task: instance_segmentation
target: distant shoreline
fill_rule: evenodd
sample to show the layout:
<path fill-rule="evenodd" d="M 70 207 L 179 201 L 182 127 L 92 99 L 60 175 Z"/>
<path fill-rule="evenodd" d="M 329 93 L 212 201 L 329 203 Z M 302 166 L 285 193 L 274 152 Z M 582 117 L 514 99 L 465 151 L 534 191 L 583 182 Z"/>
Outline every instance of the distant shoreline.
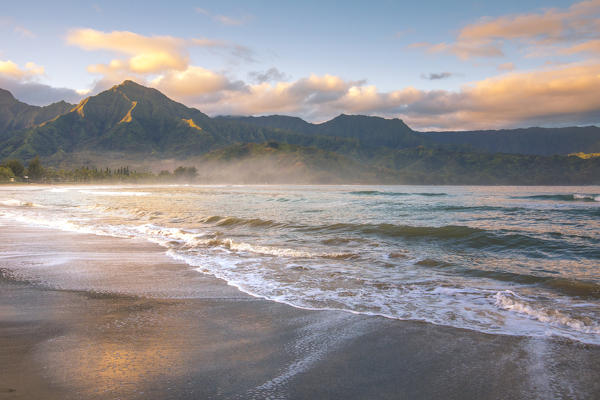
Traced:
<path fill-rule="evenodd" d="M 27 182 L 0 182 L 0 187 L 16 187 L 39 186 L 45 187 L 68 186 L 183 186 L 187 185 L 204 186 L 229 186 L 233 185 L 248 186 L 353 186 L 383 186 L 388 187 L 403 186 L 447 187 L 600 187 L 600 184 L 555 184 L 551 185 L 543 184 L 534 185 L 530 184 L 434 184 L 384 183 L 250 183 L 228 182 L 216 183 L 218 182 L 161 182 L 126 182 L 128 181 L 118 182 L 95 181 L 93 182 L 63 182 L 49 183 Z"/>

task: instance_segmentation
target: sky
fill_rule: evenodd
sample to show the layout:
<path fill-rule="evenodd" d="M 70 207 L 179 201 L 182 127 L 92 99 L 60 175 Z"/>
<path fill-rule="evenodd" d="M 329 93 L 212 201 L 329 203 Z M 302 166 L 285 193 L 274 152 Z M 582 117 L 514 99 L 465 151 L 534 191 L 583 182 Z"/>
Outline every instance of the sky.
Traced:
<path fill-rule="evenodd" d="M 0 9 L 0 87 L 11 91 L 19 101 L 42 106 L 62 99 L 74 103 L 128 79 L 162 91 L 167 96 L 211 115 L 263 115 L 278 114 L 298 116 L 312 122 L 323 122 L 342 113 L 400 118 L 417 130 L 458 130 L 548 126 L 597 125 L 600 120 L 600 0 L 572 1 L 477 1 L 471 0 L 437 1 L 259 1 L 18 1 L 6 0 Z"/>

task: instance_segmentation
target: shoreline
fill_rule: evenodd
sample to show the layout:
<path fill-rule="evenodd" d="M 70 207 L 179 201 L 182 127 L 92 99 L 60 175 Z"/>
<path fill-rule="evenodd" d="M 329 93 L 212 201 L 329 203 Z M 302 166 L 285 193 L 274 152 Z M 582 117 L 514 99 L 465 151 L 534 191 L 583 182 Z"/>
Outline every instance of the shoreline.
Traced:
<path fill-rule="evenodd" d="M 209 187 L 232 186 L 274 186 L 278 187 L 287 186 L 312 186 L 327 187 L 350 186 L 363 186 L 367 187 L 374 186 L 395 187 L 399 186 L 422 187 L 521 187 L 531 187 L 535 188 L 548 187 L 559 187 L 563 188 L 574 187 L 600 187 L 600 183 L 576 184 L 473 184 L 443 184 L 423 183 L 419 184 L 409 183 L 375 183 L 371 182 L 359 183 L 294 183 L 242 183 L 238 182 L 226 183 L 192 182 L 156 182 L 150 181 L 146 182 L 142 181 L 135 182 L 125 181 L 114 182 L 100 181 L 91 181 L 89 182 L 0 182 L 0 187 L 4 188 L 11 187 L 29 187 L 33 186 L 46 187 L 50 188 L 64 186 L 74 187 L 83 186 L 129 186 L 133 187 L 154 186 L 205 186 Z"/>
<path fill-rule="evenodd" d="M 14 275 L 0 274 L 0 399 L 55 398 L 141 398 L 147 399 L 226 398 L 510 398 L 599 397 L 600 347 L 562 339 L 493 335 L 413 321 L 403 321 L 337 311 L 309 311 L 247 295 L 213 277 L 206 276 L 167 257 L 158 245 L 132 240 L 13 225 L 3 225 L 0 234 L 0 268 Z M 72 289 L 54 275 L 54 287 L 32 278 L 37 274 L 41 277 L 57 269 L 75 272 L 80 289 Z M 147 276 L 165 277 L 179 276 L 186 286 L 168 285 L 165 293 L 180 293 L 180 299 L 155 293 Z M 124 280 L 139 294 L 115 292 Z M 94 287 L 107 290 L 86 290 L 86 281 Z M 185 296 L 194 287 L 194 298 Z"/>

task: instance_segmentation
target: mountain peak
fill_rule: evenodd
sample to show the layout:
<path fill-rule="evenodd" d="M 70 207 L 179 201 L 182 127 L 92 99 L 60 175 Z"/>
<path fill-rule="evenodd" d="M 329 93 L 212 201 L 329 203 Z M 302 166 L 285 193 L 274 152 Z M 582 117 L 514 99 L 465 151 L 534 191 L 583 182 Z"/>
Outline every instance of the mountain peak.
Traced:
<path fill-rule="evenodd" d="M 376 116 L 367 115 L 353 114 L 348 114 L 342 113 L 337 116 L 326 122 L 347 120 L 348 121 L 352 120 L 359 121 L 357 120 L 372 121 L 395 122 L 401 121 L 400 122 L 404 123 L 402 119 L 396 118 L 387 118 Z"/>
<path fill-rule="evenodd" d="M 132 87 L 139 88 L 144 88 L 148 89 L 148 88 L 132 80 L 125 80 L 120 84 L 116 85 L 113 87 L 122 88 Z"/>
<path fill-rule="evenodd" d="M 142 85 L 132 80 L 124 80 L 121 84 L 115 85 L 110 89 L 108 91 L 118 92 L 122 92 L 126 94 L 133 93 L 142 94 L 146 94 L 157 91 L 156 90 Z"/>
<path fill-rule="evenodd" d="M 105 92 L 112 93 L 119 93 L 123 94 L 131 101 L 135 101 L 146 100 L 163 102 L 170 101 L 164 94 L 157 90 L 140 84 L 131 80 L 126 80 L 119 84 L 114 86 Z"/>
<path fill-rule="evenodd" d="M 0 102 L 3 103 L 12 103 L 17 101 L 10 91 L 3 89 L 0 88 Z"/>

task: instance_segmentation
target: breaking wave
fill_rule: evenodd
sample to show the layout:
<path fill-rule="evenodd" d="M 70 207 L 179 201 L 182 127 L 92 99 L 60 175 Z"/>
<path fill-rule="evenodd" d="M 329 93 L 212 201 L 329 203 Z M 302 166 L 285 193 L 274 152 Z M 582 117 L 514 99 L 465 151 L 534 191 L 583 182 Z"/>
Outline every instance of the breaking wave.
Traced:
<path fill-rule="evenodd" d="M 365 195 L 388 196 L 427 196 L 431 197 L 436 196 L 447 196 L 447 193 L 422 193 L 400 192 L 393 192 L 379 191 L 374 190 L 370 191 L 357 191 L 349 192 L 349 194 L 358 195 Z"/>
<path fill-rule="evenodd" d="M 542 195 L 520 196 L 512 196 L 512 198 L 519 199 L 528 199 L 553 201 L 569 201 L 592 202 L 600 202 L 600 194 L 552 194 L 548 195 Z"/>

